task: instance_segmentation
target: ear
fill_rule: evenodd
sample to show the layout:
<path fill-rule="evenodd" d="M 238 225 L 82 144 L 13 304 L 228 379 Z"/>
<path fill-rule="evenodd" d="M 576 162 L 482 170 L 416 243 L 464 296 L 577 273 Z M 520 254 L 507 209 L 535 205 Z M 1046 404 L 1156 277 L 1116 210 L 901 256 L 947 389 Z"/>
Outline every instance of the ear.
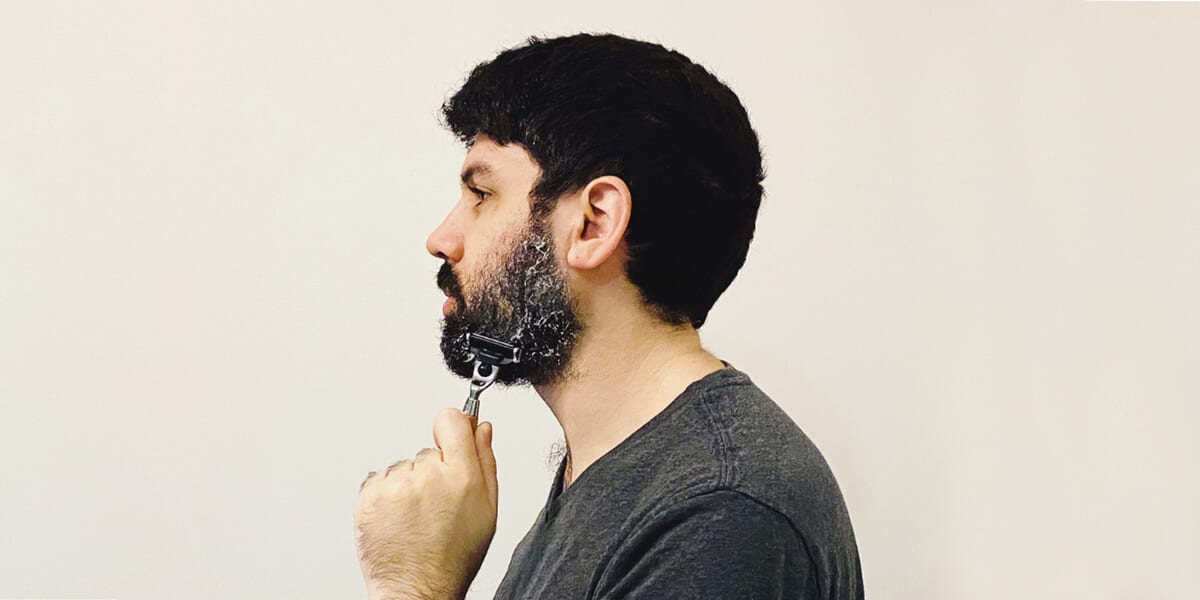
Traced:
<path fill-rule="evenodd" d="M 632 200 L 629 189 L 623 180 L 614 176 L 603 176 L 590 181 L 577 196 L 579 211 L 574 216 L 566 259 L 567 264 L 576 269 L 587 270 L 599 267 L 615 254 L 623 242 L 631 214 Z"/>

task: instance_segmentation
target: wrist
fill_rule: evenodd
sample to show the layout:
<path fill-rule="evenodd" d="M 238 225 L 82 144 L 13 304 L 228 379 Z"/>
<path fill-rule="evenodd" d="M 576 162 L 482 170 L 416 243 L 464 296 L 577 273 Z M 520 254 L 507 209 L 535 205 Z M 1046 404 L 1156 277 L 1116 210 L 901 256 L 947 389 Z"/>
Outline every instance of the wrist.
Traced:
<path fill-rule="evenodd" d="M 367 594 L 368 600 L 465 600 L 465 592 L 455 592 L 426 585 L 418 585 L 413 582 L 387 581 L 380 581 L 372 580 L 367 582 Z"/>

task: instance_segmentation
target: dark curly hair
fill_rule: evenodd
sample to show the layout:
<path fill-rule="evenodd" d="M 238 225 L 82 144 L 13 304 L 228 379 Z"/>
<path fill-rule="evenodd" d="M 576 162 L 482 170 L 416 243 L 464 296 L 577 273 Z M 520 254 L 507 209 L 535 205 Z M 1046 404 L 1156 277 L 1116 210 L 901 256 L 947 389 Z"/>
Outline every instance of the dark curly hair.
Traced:
<path fill-rule="evenodd" d="M 581 34 L 547 39 L 535 37 L 475 67 L 463 86 L 441 107 L 446 126 L 468 146 L 481 133 L 502 145 L 517 144 L 526 149 L 541 168 L 541 176 L 531 192 L 532 215 L 545 218 L 563 195 L 579 190 L 597 176 L 619 176 L 631 190 L 633 207 L 625 239 L 629 252 L 626 272 L 648 306 L 665 322 L 701 327 L 715 301 L 727 288 L 745 262 L 763 192 L 764 171 L 758 139 L 746 111 L 733 91 L 707 70 L 680 53 L 657 44 L 610 35 Z"/>

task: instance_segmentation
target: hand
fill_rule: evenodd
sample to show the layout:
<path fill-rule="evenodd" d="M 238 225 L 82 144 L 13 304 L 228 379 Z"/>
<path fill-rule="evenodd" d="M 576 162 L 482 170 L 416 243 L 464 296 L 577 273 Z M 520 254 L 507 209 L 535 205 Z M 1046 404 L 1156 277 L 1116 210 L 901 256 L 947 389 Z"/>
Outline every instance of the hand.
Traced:
<path fill-rule="evenodd" d="M 423 449 L 414 459 L 398 461 L 381 474 L 371 472 L 362 485 L 354 513 L 357 548 L 363 574 L 371 600 L 464 598 L 466 590 L 478 571 L 495 531 L 497 515 L 497 482 L 491 423 L 480 423 L 473 432 L 469 418 L 459 410 L 448 408 L 437 415 L 434 424 L 435 449 Z"/>

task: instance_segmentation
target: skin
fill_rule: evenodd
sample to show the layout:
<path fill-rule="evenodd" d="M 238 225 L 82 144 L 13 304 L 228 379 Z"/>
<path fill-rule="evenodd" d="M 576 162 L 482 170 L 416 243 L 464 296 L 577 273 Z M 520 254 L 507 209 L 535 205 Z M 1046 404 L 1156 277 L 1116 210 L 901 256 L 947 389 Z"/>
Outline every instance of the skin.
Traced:
<path fill-rule="evenodd" d="M 688 385 L 725 365 L 701 347 L 698 333 L 690 325 L 676 326 L 663 323 L 647 311 L 625 273 L 626 249 L 624 238 L 634 204 L 629 189 L 619 177 L 603 176 L 560 198 L 550 218 L 557 253 L 585 326 L 572 357 L 570 378 L 535 388 L 562 426 L 571 467 L 564 486 L 581 476 L 590 465 L 667 407 Z M 492 425 L 484 421 L 474 432 L 467 417 L 453 408 L 439 414 L 433 427 L 438 450 L 422 451 L 414 462 L 402 462 L 387 475 L 373 474 L 364 483 L 355 512 L 360 561 L 371 598 L 461 598 L 477 572 L 495 531 L 497 488 L 495 459 L 491 448 Z M 516 145 L 501 146 L 480 135 L 467 153 L 462 170 L 477 173 L 464 185 L 458 202 L 427 240 L 427 251 L 436 258 L 449 262 L 470 298 L 474 275 L 496 267 L 494 252 L 508 233 L 519 230 L 530 217 L 529 195 L 541 171 L 527 151 Z"/>

